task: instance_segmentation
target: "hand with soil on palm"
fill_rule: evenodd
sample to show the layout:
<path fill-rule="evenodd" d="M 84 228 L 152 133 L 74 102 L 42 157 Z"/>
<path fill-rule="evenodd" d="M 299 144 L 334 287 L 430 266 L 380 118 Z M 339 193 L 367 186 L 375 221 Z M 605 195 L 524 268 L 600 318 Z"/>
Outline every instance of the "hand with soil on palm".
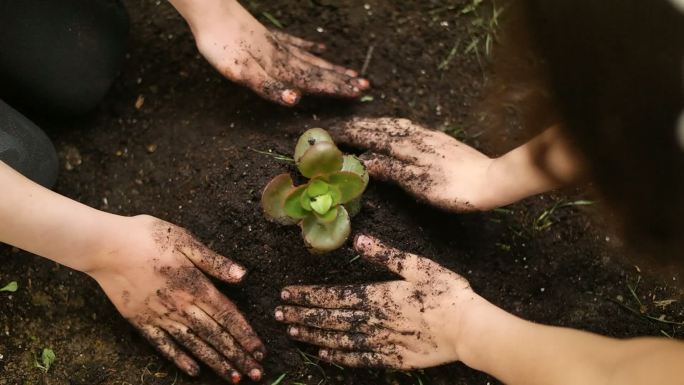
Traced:
<path fill-rule="evenodd" d="M 325 45 L 308 41 L 279 31 L 269 30 L 260 23 L 235 0 L 213 0 L 200 2 L 184 0 L 171 0 L 171 2 L 184 17 L 192 29 L 200 53 L 225 77 L 239 84 L 245 85 L 264 98 L 286 106 L 293 106 L 298 102 L 302 94 L 313 94 L 347 98 L 356 98 L 370 85 L 368 80 L 359 77 L 356 71 L 330 63 L 312 54 L 321 52 L 325 49 Z"/>
<path fill-rule="evenodd" d="M 165 357 L 190 376 L 197 376 L 200 370 L 196 360 L 185 352 L 189 352 L 213 370 L 221 377 L 234 383 L 239 382 L 243 373 L 256 382 L 262 378 L 263 370 L 258 362 L 263 359 L 266 351 L 264 346 L 236 306 L 213 285 L 204 273 L 229 283 L 240 283 L 247 271 L 236 263 L 210 250 L 182 228 L 149 216 L 127 217 L 127 239 L 107 255 L 103 264 L 88 272 L 100 285 L 121 314 Z"/>
<path fill-rule="evenodd" d="M 345 366 L 391 368 L 404 370 L 431 367 L 459 360 L 459 354 L 457 350 L 461 316 L 472 306 L 480 302 L 481 298 L 472 291 L 468 282 L 462 277 L 425 258 L 389 247 L 374 238 L 361 235 L 354 241 L 354 247 L 366 260 L 384 267 L 401 276 L 403 280 L 360 285 L 328 286 L 290 286 L 283 289 L 281 296 L 288 305 L 277 308 L 274 315 L 277 320 L 289 324 L 288 335 L 293 339 L 318 346 L 320 359 Z"/>

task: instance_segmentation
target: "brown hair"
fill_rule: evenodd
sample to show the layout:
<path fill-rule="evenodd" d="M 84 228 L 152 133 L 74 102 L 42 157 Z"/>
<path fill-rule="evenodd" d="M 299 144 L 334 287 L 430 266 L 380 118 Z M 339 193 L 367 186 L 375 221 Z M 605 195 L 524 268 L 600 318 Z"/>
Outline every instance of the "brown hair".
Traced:
<path fill-rule="evenodd" d="M 661 262 L 682 268 L 684 264 L 684 144 L 677 136 L 677 126 L 684 107 L 684 15 L 668 0 L 528 0 L 526 4 L 529 27 L 538 49 L 546 63 L 551 89 L 568 135 L 587 159 L 594 182 L 608 205 L 616 214 L 626 241 Z"/>

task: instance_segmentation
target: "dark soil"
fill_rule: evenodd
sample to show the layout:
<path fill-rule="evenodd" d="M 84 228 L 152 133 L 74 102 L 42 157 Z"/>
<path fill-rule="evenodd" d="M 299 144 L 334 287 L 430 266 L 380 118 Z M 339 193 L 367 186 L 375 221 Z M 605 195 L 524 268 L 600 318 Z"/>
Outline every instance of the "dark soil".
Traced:
<path fill-rule="evenodd" d="M 292 33 L 329 43 L 328 59 L 360 69 L 369 46 L 375 46 L 368 70 L 374 100 L 363 103 L 305 97 L 299 107 L 290 110 L 264 101 L 252 93 L 221 78 L 197 53 L 190 32 L 165 1 L 127 0 L 132 20 L 130 50 L 120 78 L 99 108 L 89 116 L 66 122 L 50 122 L 46 125 L 61 154 L 63 170 L 56 191 L 92 206 L 122 215 L 150 214 L 186 227 L 215 250 L 248 266 L 252 272 L 241 287 L 220 286 L 244 311 L 268 347 L 266 385 L 287 372 L 283 384 L 493 384 L 497 381 L 457 363 L 410 374 L 388 371 L 343 369 L 305 361 L 301 352 L 316 354 L 312 348 L 287 340 L 284 326 L 272 319 L 282 286 L 303 283 L 353 283 L 387 279 L 392 276 L 358 259 L 348 246 L 325 257 L 308 254 L 296 227 L 282 227 L 266 221 L 259 210 L 260 191 L 272 177 L 294 167 L 252 150 L 290 154 L 300 131 L 354 116 L 403 116 L 431 127 L 449 131 L 493 156 L 525 139 L 519 112 L 506 103 L 480 105 L 486 91 L 502 88 L 483 48 L 486 35 L 475 20 L 490 14 L 491 6 L 485 3 L 477 13 L 462 14 L 466 1 L 395 2 L 372 0 L 366 2 L 315 0 L 308 3 L 251 1 L 246 4 L 256 16 L 268 10 Z M 573 327 L 617 337 L 666 334 L 681 338 L 682 328 L 647 319 L 626 310 L 624 306 L 670 320 L 684 320 L 681 285 L 676 277 L 658 275 L 627 263 L 619 241 L 599 218 L 600 206 L 558 208 L 550 217 L 552 224 L 544 230 L 535 229 L 535 219 L 557 202 L 585 197 L 582 191 L 542 196 L 494 212 L 468 215 L 448 214 L 418 203 L 394 186 L 371 182 L 360 214 L 353 221 L 354 231 L 373 234 L 397 247 L 427 256 L 464 275 L 481 295 L 514 314 L 537 322 Z M 206 369 L 199 380 L 186 377 L 159 356 L 117 313 L 92 279 L 54 263 L 5 246 L 0 249 L 0 285 L 14 279 L 20 283 L 17 293 L 0 292 L 0 384 L 220 384 L 220 380 Z M 55 350 L 57 361 L 46 375 L 34 366 L 34 359 L 45 346 Z M 81 157 L 82 163 L 69 172 L 64 168 L 67 158 Z M 480 37 L 479 54 L 467 49 L 474 37 Z M 635 292 L 643 306 L 638 305 L 627 287 L 641 280 Z M 677 299 L 681 301 L 659 308 L 656 300 Z M 441 65 L 457 43 L 457 50 L 447 65 Z M 139 110 L 134 106 L 139 94 L 146 99 Z"/>

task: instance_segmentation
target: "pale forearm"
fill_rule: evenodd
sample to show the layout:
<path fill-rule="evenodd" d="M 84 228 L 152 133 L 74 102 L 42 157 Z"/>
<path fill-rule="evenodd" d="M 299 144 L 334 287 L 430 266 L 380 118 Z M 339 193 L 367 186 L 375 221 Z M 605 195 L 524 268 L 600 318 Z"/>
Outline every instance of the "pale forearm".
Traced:
<path fill-rule="evenodd" d="M 0 225 L 0 241 L 45 257 L 72 268 L 86 272 L 98 264 L 105 240 L 117 228 L 115 224 L 121 217 L 99 211 L 62 196 L 38 185 L 16 172 L 4 163 L 0 162 Z"/>
<path fill-rule="evenodd" d="M 684 372 L 679 364 L 684 358 L 684 344 L 655 338 L 647 339 L 619 340 L 571 329 L 541 325 L 526 321 L 505 312 L 482 300 L 482 304 L 475 308 L 464 324 L 463 343 L 460 348 L 461 358 L 465 364 L 488 373 L 508 384 L 542 385 L 557 384 L 562 385 L 581 384 L 585 385 L 600 384 L 616 384 L 672 383 L 672 379 L 683 378 Z M 657 378 L 663 380 L 653 382 Z"/>
<path fill-rule="evenodd" d="M 501 206 L 515 202 L 530 196 L 545 192 L 578 182 L 582 177 L 583 170 L 581 158 L 571 147 L 563 136 L 559 127 L 552 127 L 523 145 L 494 160 L 488 172 L 488 178 L 491 182 L 492 194 L 497 194 L 497 206 Z"/>
<path fill-rule="evenodd" d="M 250 14 L 235 0 L 169 0 L 169 1 L 189 25 L 196 37 L 200 27 L 209 26 L 216 23 L 220 24 L 231 23 L 233 17 L 245 16 Z"/>

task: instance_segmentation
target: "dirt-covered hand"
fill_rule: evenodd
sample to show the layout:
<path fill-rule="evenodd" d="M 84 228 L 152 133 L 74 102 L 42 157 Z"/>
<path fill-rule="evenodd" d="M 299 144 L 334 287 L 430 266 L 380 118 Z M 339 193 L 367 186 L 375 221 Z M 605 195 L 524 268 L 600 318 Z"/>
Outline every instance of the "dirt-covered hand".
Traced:
<path fill-rule="evenodd" d="M 342 123 L 329 130 L 336 141 L 371 151 L 362 157 L 371 176 L 377 179 L 394 182 L 419 199 L 446 210 L 455 211 L 473 211 L 490 209 L 498 206 L 497 197 L 493 195 L 488 176 L 493 160 L 480 152 L 444 133 L 425 128 L 406 119 L 388 118 L 361 118 Z"/>
<path fill-rule="evenodd" d="M 289 304 L 276 309 L 275 318 L 290 325 L 288 329 L 289 336 L 296 340 L 320 346 L 319 356 L 324 360 L 338 364 L 355 367 L 376 367 L 402 369 L 412 369 L 430 367 L 458 360 L 457 345 L 461 316 L 478 296 L 471 289 L 467 281 L 458 275 L 425 258 L 385 246 L 378 239 L 361 235 L 354 241 L 354 247 L 365 259 L 387 268 L 405 279 L 403 280 L 361 285 L 331 286 L 292 286 L 284 288 L 281 294 L 282 299 Z"/>
<path fill-rule="evenodd" d="M 312 42 L 278 31 L 268 30 L 235 1 L 222 1 L 215 9 L 211 17 L 205 17 L 192 25 L 199 51 L 220 73 L 231 80 L 248 87 L 266 99 L 288 106 L 296 105 L 302 94 L 315 94 L 349 98 L 357 97 L 370 86 L 367 80 L 359 77 L 357 72 L 328 62 L 311 53 L 325 50 L 325 45 Z"/>
<path fill-rule="evenodd" d="M 185 230 L 174 225 L 149 216 L 126 217 L 126 238 L 109 251 L 102 266 L 88 272 L 100 285 L 122 315 L 132 324 L 167 358 L 172 361 L 188 375 L 195 376 L 199 374 L 199 365 L 186 351 L 203 362 L 223 378 L 236 383 L 241 379 L 241 373 L 247 374 L 252 380 L 259 380 L 264 372 L 258 362 L 266 355 L 264 346 L 236 306 L 213 285 L 204 273 L 230 283 L 239 283 L 247 272 L 244 268 L 207 248 Z"/>

